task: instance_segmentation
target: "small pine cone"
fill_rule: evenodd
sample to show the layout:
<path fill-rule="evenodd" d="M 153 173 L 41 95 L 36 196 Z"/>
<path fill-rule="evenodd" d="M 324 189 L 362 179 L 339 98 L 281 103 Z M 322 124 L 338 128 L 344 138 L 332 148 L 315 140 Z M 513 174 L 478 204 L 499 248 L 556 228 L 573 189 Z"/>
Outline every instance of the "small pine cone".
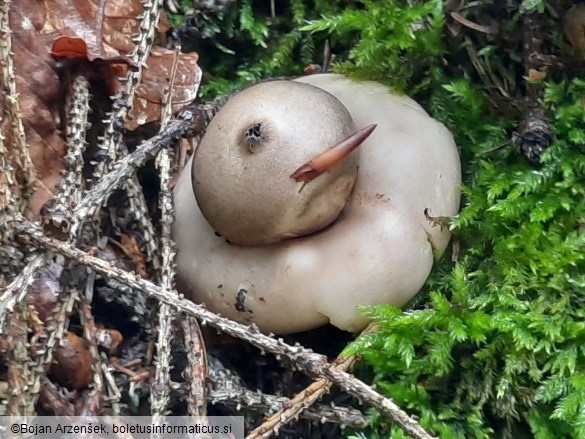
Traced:
<path fill-rule="evenodd" d="M 553 141 L 553 137 L 549 120 L 546 116 L 543 109 L 539 108 L 533 108 L 527 115 L 520 125 L 518 131 L 512 134 L 512 140 L 521 153 L 532 163 L 538 163 L 542 152 L 550 146 Z"/>

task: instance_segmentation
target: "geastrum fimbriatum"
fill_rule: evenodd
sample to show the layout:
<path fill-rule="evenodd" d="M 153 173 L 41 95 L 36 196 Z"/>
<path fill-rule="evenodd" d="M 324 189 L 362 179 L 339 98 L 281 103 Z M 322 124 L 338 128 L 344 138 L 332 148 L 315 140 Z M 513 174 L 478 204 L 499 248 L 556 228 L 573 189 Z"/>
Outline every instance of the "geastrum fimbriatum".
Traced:
<path fill-rule="evenodd" d="M 444 252 L 449 240 L 449 231 L 430 220 L 425 211 L 434 216 L 453 216 L 459 211 L 461 174 L 458 152 L 450 132 L 410 98 L 390 93 L 386 86 L 373 82 L 356 82 L 335 73 L 303 77 L 294 81 L 271 81 L 251 86 L 232 97 L 213 119 L 190 162 L 183 171 L 175 189 L 177 215 L 173 233 L 178 247 L 178 282 L 180 292 L 197 303 L 205 303 L 209 309 L 240 322 L 257 324 L 263 331 L 283 334 L 311 329 L 329 322 L 343 330 L 354 331 L 364 328 L 368 321 L 358 309 L 359 305 L 390 304 L 402 307 L 419 292 L 430 272 L 435 258 Z"/>

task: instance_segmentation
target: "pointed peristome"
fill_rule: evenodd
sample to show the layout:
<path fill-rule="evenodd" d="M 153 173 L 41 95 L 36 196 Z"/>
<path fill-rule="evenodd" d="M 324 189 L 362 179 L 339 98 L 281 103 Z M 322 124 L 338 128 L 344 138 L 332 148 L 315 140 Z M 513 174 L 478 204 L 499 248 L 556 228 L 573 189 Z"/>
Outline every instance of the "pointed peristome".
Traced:
<path fill-rule="evenodd" d="M 300 167 L 289 177 L 298 182 L 304 182 L 305 184 L 313 180 L 325 172 L 331 169 L 340 163 L 354 150 L 367 139 L 377 126 L 377 124 L 373 124 L 365 127 L 328 149 Z"/>

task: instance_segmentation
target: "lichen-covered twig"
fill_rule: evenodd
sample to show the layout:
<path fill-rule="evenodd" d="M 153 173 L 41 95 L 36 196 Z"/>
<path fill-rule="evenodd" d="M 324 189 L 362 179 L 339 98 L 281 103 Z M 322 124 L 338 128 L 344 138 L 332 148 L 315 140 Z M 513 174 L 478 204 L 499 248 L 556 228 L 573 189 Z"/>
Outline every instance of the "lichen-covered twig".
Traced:
<path fill-rule="evenodd" d="M 246 439 L 257 439 L 270 437 L 274 434 L 278 434 L 279 429 L 284 425 L 298 418 L 301 413 L 321 398 L 325 394 L 329 392 L 333 384 L 329 379 L 321 378 L 299 393 L 277 412 L 264 421 L 262 424 L 247 435 Z M 355 361 L 355 355 L 349 356 L 339 356 L 333 364 L 334 369 L 340 371 L 346 371 L 352 366 Z M 370 324 L 362 334 L 366 334 L 375 330 L 375 325 Z"/>
<path fill-rule="evenodd" d="M 98 350 L 95 322 L 91 310 L 91 306 L 87 296 L 85 294 L 78 303 L 80 319 L 83 329 L 83 337 L 87 343 L 92 360 L 92 380 L 93 388 L 91 389 L 90 396 L 91 400 L 100 403 L 104 387 L 102 377 L 103 363 Z M 90 415 L 96 415 L 100 412 L 95 413 L 83 413 Z M 91 407 L 93 410 L 95 407 Z"/>
<path fill-rule="evenodd" d="M 174 154 L 170 148 L 164 148 L 158 153 L 157 162 L 160 173 L 160 180 L 159 206 L 161 213 L 161 234 L 160 238 L 161 250 L 161 263 L 160 276 L 162 288 L 172 294 L 177 295 L 174 283 L 175 273 L 174 264 L 176 252 L 171 236 L 171 228 L 174 221 L 174 201 L 171 188 L 171 173 Z M 158 321 L 158 336 L 156 342 L 156 348 L 157 354 L 155 375 L 150 397 L 151 401 L 151 413 L 153 417 L 158 418 L 164 416 L 170 401 L 170 393 L 171 385 L 170 372 L 172 352 L 171 347 L 173 336 L 173 322 L 177 316 L 172 308 L 166 304 L 161 304 L 159 308 Z M 178 54 L 176 51 L 171 75 L 169 87 L 165 97 L 166 101 L 161 114 L 161 128 L 164 129 L 170 121 L 172 100 L 178 58 Z"/>
<path fill-rule="evenodd" d="M 135 66 L 128 69 L 126 77 L 121 80 L 123 86 L 119 93 L 113 98 L 112 111 L 105 123 L 105 131 L 99 147 L 105 154 L 103 160 L 96 166 L 95 177 L 99 180 L 103 174 L 107 172 L 114 161 L 126 152 L 123 142 L 123 136 L 122 129 L 127 116 L 132 107 L 132 103 L 136 94 L 136 90 L 142 78 L 143 72 L 155 38 L 155 33 L 159 23 L 162 0 L 147 0 L 142 2 L 144 10 L 141 16 L 138 34 L 133 37 L 135 46 L 132 52 L 128 55 Z"/>
<path fill-rule="evenodd" d="M 34 281 L 37 270 L 45 264 L 46 260 L 46 254 L 36 254 L 33 258 L 23 269 L 17 277 L 5 288 L 0 297 L 0 331 L 4 326 L 5 322 L 12 313 L 17 304 L 23 303 L 25 297 L 30 286 Z"/>
<path fill-rule="evenodd" d="M 67 153 L 65 159 L 66 165 L 65 174 L 62 179 L 58 190 L 47 205 L 45 221 L 50 221 L 58 227 L 62 227 L 71 222 L 71 214 L 80 201 L 82 193 L 84 160 L 83 156 L 86 146 L 86 131 L 88 127 L 88 116 L 90 105 L 90 99 L 89 84 L 83 76 L 78 76 L 72 81 L 70 100 L 68 107 L 66 132 L 67 144 Z M 70 243 L 75 238 L 76 234 L 69 234 Z"/>
<path fill-rule="evenodd" d="M 282 397 L 251 391 L 243 387 L 235 393 L 219 390 L 210 390 L 208 396 L 209 402 L 213 404 L 221 404 L 236 410 L 242 410 L 243 406 L 248 411 L 252 411 L 264 414 L 269 414 L 283 409 L 293 403 L 289 398 Z M 365 415 L 358 410 L 348 407 L 333 405 L 319 404 L 315 404 L 299 413 L 299 417 L 315 422 L 324 423 L 332 423 L 351 428 L 361 428 L 365 426 L 367 419 Z"/>
<path fill-rule="evenodd" d="M 168 304 L 161 304 L 159 308 L 158 323 L 158 336 L 156 342 L 156 351 L 157 351 L 155 376 L 151 392 L 151 412 L 154 417 L 163 417 L 170 401 L 170 380 L 171 348 L 173 336 L 173 323 L 176 317 L 174 310 Z M 172 224 L 174 207 L 171 190 L 169 186 L 171 177 L 170 175 L 172 154 L 166 147 L 159 153 L 158 162 L 161 178 L 161 190 L 159 198 L 161 214 L 161 243 L 162 247 L 161 254 L 161 287 L 171 294 L 177 295 L 174 285 L 174 257 L 176 253 L 170 235 L 170 228 Z"/>
<path fill-rule="evenodd" d="M 0 229 L 0 290 L 3 290 L 8 282 L 12 282 L 20 273 L 24 264 L 25 256 L 21 249 L 16 244 L 11 230 Z M 0 210 L 0 215 L 10 212 L 10 209 L 4 211 Z"/>
<path fill-rule="evenodd" d="M 89 93 L 88 84 L 85 78 L 77 77 L 73 82 L 68 110 L 68 121 L 67 130 L 68 150 L 66 159 L 67 165 L 66 174 L 60 185 L 59 189 L 47 209 L 48 220 L 59 226 L 68 219 L 72 209 L 80 198 L 81 194 L 83 159 L 82 153 L 85 146 L 85 135 L 87 123 L 87 115 L 89 107 Z M 31 353 L 31 361 L 33 365 L 29 385 L 21 392 L 23 398 L 27 401 L 24 407 L 25 413 L 30 414 L 34 413 L 36 403 L 45 377 L 50 366 L 55 345 L 68 326 L 71 313 L 71 305 L 74 301 L 70 289 L 66 289 L 63 293 L 62 301 L 54 312 L 57 318 L 48 321 L 45 333 L 37 341 L 40 347 Z M 25 266 L 21 273 L 4 293 L 0 300 L 0 328 L 3 320 L 7 318 L 16 304 L 23 303 L 36 274 L 41 273 L 43 269 L 50 271 L 51 267 L 47 265 L 47 254 L 42 254 L 37 256 Z M 69 235 L 69 242 L 73 242 L 75 235 Z M 48 279 L 38 279 L 42 283 Z"/>
<path fill-rule="evenodd" d="M 12 164 L 12 160 L 5 145 L 6 138 L 0 130 L 0 168 L 4 172 L 0 176 L 0 212 L 18 210 L 19 200 L 19 194 L 17 191 L 18 184 L 16 174 L 16 170 Z M 2 117 L 0 117 L 0 123 L 3 121 Z"/>
<path fill-rule="evenodd" d="M 210 404 L 221 404 L 233 408 L 238 411 L 243 408 L 247 411 L 251 410 L 265 414 L 271 414 L 282 411 L 294 404 L 291 399 L 284 397 L 279 397 L 247 389 L 239 377 L 224 367 L 217 359 L 210 357 L 209 380 L 212 384 L 208 397 Z M 356 428 L 363 426 L 366 422 L 366 416 L 358 410 L 349 407 L 337 406 L 331 403 L 330 405 L 316 404 L 308 407 L 304 410 L 299 412 L 299 416 L 312 421 L 324 423 L 328 422 Z"/>
<path fill-rule="evenodd" d="M 172 148 L 163 148 L 159 153 L 157 160 L 161 181 L 159 200 L 161 215 L 161 254 L 162 258 L 161 271 L 161 284 L 163 288 L 178 297 L 175 287 L 175 246 L 171 236 L 171 229 L 175 219 L 175 208 L 171 184 L 174 156 Z M 193 416 L 204 416 L 206 412 L 205 385 L 205 354 L 201 334 L 197 320 L 190 316 L 181 321 L 189 364 L 186 371 L 186 378 L 189 385 L 189 389 L 187 401 L 188 413 Z M 172 323 L 176 316 L 174 309 L 167 304 L 161 304 L 159 311 L 156 372 L 151 394 L 151 409 L 154 416 L 162 416 L 170 399 L 170 367 L 172 332 Z M 161 117 L 161 126 L 164 130 L 170 121 L 172 105 L 172 99 L 178 63 L 180 48 L 176 48 L 170 83 Z"/>
<path fill-rule="evenodd" d="M 202 334 L 198 322 L 194 317 L 186 315 L 181 321 L 181 324 L 188 362 L 188 366 L 184 373 L 185 379 L 189 385 L 189 389 L 187 395 L 187 402 L 188 412 L 190 416 L 203 416 L 206 414 L 207 404 L 206 381 L 207 373 L 207 356 Z"/>
<path fill-rule="evenodd" d="M 134 64 L 133 68 L 129 68 L 126 77 L 121 81 L 123 85 L 122 89 L 114 99 L 112 105 L 112 111 L 105 123 L 105 130 L 102 140 L 98 146 L 104 153 L 103 161 L 99 162 L 94 173 L 95 181 L 100 181 L 103 174 L 109 170 L 113 162 L 119 157 L 125 156 L 128 152 L 124 144 L 122 131 L 128 113 L 132 107 L 132 103 L 135 96 L 137 87 L 141 80 L 143 72 L 155 38 L 155 33 L 159 23 L 161 14 L 162 0 L 146 0 L 142 2 L 143 7 L 138 34 L 132 38 L 135 46 L 129 57 Z M 136 175 L 131 175 L 130 180 L 125 182 L 125 187 L 130 207 L 129 211 L 140 225 L 147 258 L 157 271 L 160 265 L 158 250 L 159 246 L 157 236 L 149 214 L 145 198 Z"/>
<path fill-rule="evenodd" d="M 142 165 L 149 159 L 153 157 L 160 149 L 170 144 L 180 137 L 187 129 L 190 122 L 187 111 L 183 113 L 184 118 L 173 121 L 155 137 L 142 143 L 134 152 L 117 161 L 111 171 L 100 179 L 98 183 L 88 191 L 84 195 L 73 214 L 72 219 L 71 233 L 75 235 L 78 233 L 83 221 L 94 216 L 98 210 L 107 200 L 113 191 L 121 187 L 126 181 L 132 177 L 136 169 Z"/>
<path fill-rule="evenodd" d="M 10 25 L 9 14 L 11 4 L 11 0 L 5 0 L 0 3 L 0 61 L 2 73 L 3 85 L 5 91 L 4 96 L 6 109 L 11 125 L 11 134 L 13 145 L 17 146 L 17 156 L 13 157 L 24 176 L 24 183 L 25 195 L 30 195 L 36 180 L 36 170 L 32 162 L 27 144 L 18 95 L 12 50 L 12 33 Z"/>
<path fill-rule="evenodd" d="M 4 96 L 5 114 L 0 114 L 0 123 L 7 115 L 11 127 L 9 137 L 5 137 L 8 133 L 0 132 L 0 168 L 2 172 L 0 176 L 0 214 L 23 210 L 26 204 L 21 196 L 22 190 L 18 176 L 19 170 L 25 174 L 24 183 L 25 195 L 29 195 L 35 181 L 35 170 L 32 164 L 26 143 L 17 94 L 12 47 L 12 43 L 9 13 L 11 2 L 7 0 L 0 3 L 0 64 L 2 72 L 2 83 L 4 90 Z M 4 286 L 6 282 L 17 274 L 22 266 L 24 256 L 15 244 L 10 230 L 0 230 L 0 288 Z M 9 139 L 9 144 L 4 142 Z"/>
<path fill-rule="evenodd" d="M 325 356 L 311 351 L 301 346 L 290 346 L 281 339 L 275 339 L 263 334 L 255 326 L 246 326 L 217 315 L 201 306 L 180 297 L 178 298 L 151 282 L 114 266 L 107 262 L 53 238 L 47 237 L 39 227 L 17 214 L 15 217 L 3 220 L 9 222 L 8 226 L 13 227 L 18 233 L 23 242 L 57 252 L 108 277 L 123 283 L 132 288 L 140 290 L 163 303 L 169 304 L 178 311 L 196 317 L 204 324 L 208 324 L 231 336 L 244 340 L 260 349 L 288 359 L 300 369 L 312 377 L 326 378 L 363 402 L 371 404 L 382 414 L 394 422 L 406 433 L 416 439 L 429 439 L 433 438 L 420 425 L 417 420 L 411 417 L 390 399 L 381 395 L 372 388 L 348 373 L 334 369 L 335 365 L 329 364 Z"/>
<path fill-rule="evenodd" d="M 31 361 L 33 365 L 29 382 L 29 387 L 21 394 L 26 401 L 25 411 L 19 414 L 32 415 L 35 413 L 35 407 L 39 397 L 42 384 L 52 363 L 54 350 L 62 339 L 69 325 L 70 316 L 72 315 L 74 304 L 78 299 L 75 290 L 67 287 L 61 294 L 61 299 L 53 311 L 52 315 L 46 323 L 45 330 L 38 342 L 41 346 L 35 350 L 32 355 Z"/>
<path fill-rule="evenodd" d="M 67 126 L 68 149 L 66 158 L 67 168 L 65 176 L 47 210 L 50 219 L 59 224 L 70 215 L 73 208 L 81 197 L 81 182 L 83 162 L 82 155 L 85 143 L 85 131 L 87 124 L 87 114 L 89 107 L 89 95 L 88 84 L 85 78 L 78 77 L 73 81 L 71 104 L 68 109 L 68 116 L 71 122 Z M 20 274 L 6 289 L 0 297 L 0 329 L 4 321 L 17 303 L 21 303 L 26 295 L 28 288 L 32 283 L 37 270 L 46 264 L 46 255 L 36 255 L 23 269 Z"/>
<path fill-rule="evenodd" d="M 29 362 L 28 347 L 28 338 L 27 323 L 25 319 L 26 310 L 21 312 L 15 313 L 9 322 L 6 333 L 8 336 L 7 341 L 10 348 L 7 353 L 8 361 L 8 380 L 10 388 L 10 392 L 8 396 L 7 414 L 10 416 L 15 416 L 24 414 L 27 403 L 26 396 L 26 390 L 29 384 L 31 374 Z"/>

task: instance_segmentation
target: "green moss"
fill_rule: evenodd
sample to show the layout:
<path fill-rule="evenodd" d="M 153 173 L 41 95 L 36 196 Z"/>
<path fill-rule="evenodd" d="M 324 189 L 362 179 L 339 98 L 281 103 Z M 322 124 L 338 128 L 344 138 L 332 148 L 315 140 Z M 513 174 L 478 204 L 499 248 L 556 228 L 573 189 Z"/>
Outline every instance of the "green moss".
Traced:
<path fill-rule="evenodd" d="M 441 53 L 441 36 L 443 24 L 442 1 L 438 0 L 416 3 L 406 8 L 405 3 L 392 0 L 377 1 L 373 0 L 363 0 L 361 9 L 345 9 L 338 15 L 325 16 L 306 25 L 302 30 L 309 31 L 326 31 L 335 36 L 356 37 L 356 42 L 349 52 L 345 62 L 337 64 L 333 70 L 358 79 L 367 79 L 381 81 L 396 90 L 412 89 L 416 83 L 418 87 L 427 83 L 431 67 L 437 64 Z M 408 53 L 408 62 L 402 57 Z"/>
<path fill-rule="evenodd" d="M 381 331 L 352 346 L 373 368 L 375 382 L 400 405 L 418 413 L 427 428 L 445 438 L 531 437 L 546 438 L 585 438 L 585 235 L 582 228 L 585 215 L 585 156 L 583 150 L 585 111 L 582 100 L 585 93 L 585 80 L 574 80 L 547 84 L 544 106 L 554 116 L 553 127 L 556 141 L 544 155 L 540 166 L 532 167 L 519 158 L 513 148 L 504 148 L 483 156 L 480 152 L 504 140 L 506 123 L 475 108 L 474 97 L 461 98 L 461 84 L 445 88 L 452 97 L 445 106 L 462 125 L 453 128 L 461 150 L 474 153 L 464 164 L 466 175 L 464 207 L 452 226 L 455 237 L 461 244 L 461 252 L 455 266 L 445 260 L 428 282 L 429 302 L 425 308 L 404 312 L 384 306 L 367 310 L 381 326 Z M 385 424 L 381 419 L 372 430 L 372 437 L 386 437 Z M 475 132 L 468 131 L 467 123 L 476 123 Z"/>
<path fill-rule="evenodd" d="M 350 8 L 360 4 L 350 0 L 325 1 L 289 0 L 282 2 L 274 2 L 274 11 L 269 1 L 240 0 L 232 6 L 219 12 L 197 15 L 197 22 L 203 38 L 200 45 L 200 64 L 210 78 L 202 84 L 202 97 L 209 99 L 230 93 L 249 83 L 268 77 L 303 75 L 303 68 L 310 64 L 322 62 L 322 49 L 328 36 L 324 33 L 316 34 L 301 31 L 302 25 L 325 14 L 333 14 L 344 8 Z M 331 36 L 331 42 L 344 58 L 350 45 L 350 38 Z"/>
<path fill-rule="evenodd" d="M 529 165 L 510 143 L 511 132 L 519 125 L 518 111 L 497 111 L 491 104 L 485 86 L 472 71 L 464 43 L 447 43 L 443 34 L 444 18 L 441 1 L 410 2 L 365 0 L 359 3 L 290 1 L 280 27 L 262 25 L 264 18 L 251 15 L 249 2 L 239 5 L 241 28 L 260 49 L 239 59 L 233 75 L 220 75 L 207 89 L 215 93 L 225 85 L 238 86 L 241 80 L 250 81 L 275 74 L 301 74 L 300 67 L 311 60 L 318 43 L 329 37 L 340 62 L 333 68 L 350 76 L 378 80 L 416 97 L 432 115 L 452 129 L 460 150 L 464 175 L 462 212 L 452 222 L 453 239 L 461 246 L 456 264 L 447 256 L 436 266 L 423 292 L 425 303 L 405 312 L 385 305 L 366 310 L 379 324 L 380 331 L 354 343 L 349 350 L 360 353 L 364 361 L 359 371 L 406 410 L 420 417 L 421 425 L 443 438 L 585 438 L 585 149 L 585 80 L 551 74 L 544 83 L 543 106 L 551 119 L 555 140 L 537 165 Z M 508 58 L 507 50 L 493 42 L 482 48 L 478 55 L 495 69 L 516 62 L 519 73 L 524 70 L 518 58 Z M 357 437 L 378 438 L 405 438 L 398 428 L 371 412 L 370 425 Z M 503 29 L 517 29 L 519 5 L 508 2 L 509 21 L 501 23 Z M 549 36 L 550 42 L 563 40 L 559 33 Z M 522 92 L 522 78 L 516 91 Z"/>
<path fill-rule="evenodd" d="M 517 120 L 503 118 L 492 109 L 481 92 L 482 87 L 467 79 L 452 79 L 446 71 L 437 69 L 429 78 L 427 109 L 451 128 L 460 148 L 465 178 L 463 209 L 452 225 L 455 240 L 460 243 L 461 251 L 456 264 L 446 260 L 434 271 L 426 288 L 429 299 L 424 308 L 403 312 L 384 305 L 367 311 L 380 325 L 382 331 L 354 344 L 352 350 L 362 355 L 376 384 L 401 406 L 418 415 L 426 428 L 443 438 L 524 438 L 585 438 L 585 237 L 583 226 L 585 219 L 585 105 L 585 81 L 577 79 L 546 83 L 543 105 L 551 117 L 555 142 L 543 156 L 540 166 L 531 166 L 520 157 L 508 140 Z M 403 437 L 400 430 L 375 417 L 367 437 Z"/>

